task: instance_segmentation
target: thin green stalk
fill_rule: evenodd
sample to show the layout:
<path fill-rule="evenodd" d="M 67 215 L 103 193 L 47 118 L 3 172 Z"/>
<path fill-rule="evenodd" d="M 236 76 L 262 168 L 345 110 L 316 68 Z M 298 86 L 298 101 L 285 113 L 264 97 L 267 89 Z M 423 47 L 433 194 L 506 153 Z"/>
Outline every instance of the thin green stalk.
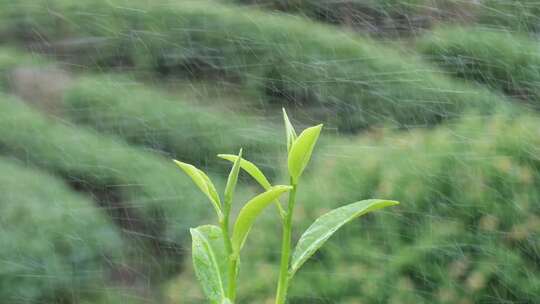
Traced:
<path fill-rule="evenodd" d="M 237 265 L 238 257 L 234 256 L 232 247 L 232 243 L 229 232 L 229 221 L 231 205 L 230 202 L 225 202 L 225 210 L 223 218 L 220 222 L 225 244 L 225 248 L 228 256 L 228 289 L 226 292 L 228 297 L 231 301 L 235 301 L 236 291 Z"/>
<path fill-rule="evenodd" d="M 288 206 L 284 221 L 283 220 L 282 243 L 282 247 L 279 277 L 276 298 L 276 304 L 284 304 L 286 300 L 287 293 L 289 281 L 289 264 L 291 253 L 292 224 L 292 220 L 296 197 L 297 185 L 291 183 L 293 188 L 290 192 Z"/>
<path fill-rule="evenodd" d="M 282 206 L 280 201 L 279 200 L 279 199 L 275 201 L 275 204 L 279 214 L 283 222 L 284 218 L 285 220 L 286 213 Z"/>
<path fill-rule="evenodd" d="M 229 262 L 228 269 L 229 277 L 228 282 L 229 282 L 228 286 L 228 290 L 227 294 L 229 299 L 234 302 L 236 297 L 236 282 L 237 278 L 238 262 L 239 258 L 238 256 L 233 254 L 229 258 Z"/>

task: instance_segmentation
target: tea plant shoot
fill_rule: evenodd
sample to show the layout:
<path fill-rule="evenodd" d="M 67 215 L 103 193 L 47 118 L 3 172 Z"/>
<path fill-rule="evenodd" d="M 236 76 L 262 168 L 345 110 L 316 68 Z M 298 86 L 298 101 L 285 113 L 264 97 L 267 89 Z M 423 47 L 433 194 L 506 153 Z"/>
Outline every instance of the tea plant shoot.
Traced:
<path fill-rule="evenodd" d="M 282 225 L 282 234 L 281 255 L 275 300 L 276 304 L 286 304 L 288 290 L 291 280 L 306 261 L 341 227 L 356 218 L 373 211 L 398 204 L 395 200 L 371 199 L 354 202 L 332 210 L 315 220 L 301 236 L 293 249 L 292 226 L 298 187 L 305 169 L 309 163 L 315 146 L 322 129 L 322 124 L 310 127 L 297 134 L 284 109 L 283 116 L 285 126 L 288 156 L 287 161 L 289 180 L 287 185 L 272 185 L 260 169 L 253 163 L 243 158 L 241 148 L 238 155 L 219 154 L 218 157 L 230 161 L 232 165 L 222 197 L 211 180 L 203 171 L 191 165 L 177 160 L 173 160 L 192 180 L 208 199 L 217 215 L 217 223 L 212 225 L 203 225 L 190 230 L 192 238 L 192 257 L 195 273 L 208 300 L 216 304 L 231 304 L 235 303 L 239 269 L 240 253 L 256 218 L 260 215 L 267 206 L 275 203 Z M 240 170 L 247 172 L 264 190 L 243 205 L 232 224 L 231 213 L 235 190 Z M 283 204 L 278 198 L 288 193 L 287 203 Z"/>

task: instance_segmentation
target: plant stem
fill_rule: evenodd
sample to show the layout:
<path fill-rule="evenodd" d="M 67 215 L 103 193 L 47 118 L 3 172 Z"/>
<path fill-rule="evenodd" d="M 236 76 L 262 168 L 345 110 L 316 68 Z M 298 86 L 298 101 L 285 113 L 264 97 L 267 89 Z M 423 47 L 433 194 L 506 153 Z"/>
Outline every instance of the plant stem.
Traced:
<path fill-rule="evenodd" d="M 289 281 L 289 263 L 291 252 L 292 224 L 292 219 L 294 208 L 296 196 L 297 185 L 293 184 L 291 180 L 292 188 L 289 194 L 289 200 L 285 217 L 283 221 L 281 262 L 280 263 L 280 270 L 277 290 L 276 299 L 276 304 L 284 304 L 286 301 L 287 292 Z"/>
<path fill-rule="evenodd" d="M 223 218 L 220 222 L 225 244 L 225 248 L 228 256 L 228 289 L 226 292 L 227 296 L 231 301 L 235 301 L 236 291 L 237 265 L 238 257 L 233 255 L 232 242 L 229 233 L 229 222 L 230 208 L 230 204 L 226 204 L 225 211 Z"/>

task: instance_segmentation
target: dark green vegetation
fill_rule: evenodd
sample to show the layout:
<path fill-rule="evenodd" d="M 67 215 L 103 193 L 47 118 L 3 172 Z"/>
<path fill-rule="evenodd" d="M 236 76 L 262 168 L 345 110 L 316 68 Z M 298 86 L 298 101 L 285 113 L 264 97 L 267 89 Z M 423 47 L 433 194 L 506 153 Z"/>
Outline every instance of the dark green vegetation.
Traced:
<path fill-rule="evenodd" d="M 474 9 L 475 5 L 464 1 L 446 0 L 368 0 L 360 1 L 354 0 L 332 1 L 306 0 L 295 1 L 275 0 L 227 0 L 233 2 L 245 4 L 302 15 L 317 20 L 334 24 L 339 24 L 376 35 L 396 35 L 407 34 L 431 27 L 434 23 L 449 19 L 456 20 L 464 20 L 467 16 L 466 12 Z"/>
<path fill-rule="evenodd" d="M 266 9 L 278 10 L 301 15 L 324 22 L 343 25 L 376 35 L 409 35 L 427 29 L 439 23 L 476 23 L 491 27 L 534 32 L 540 31 L 540 3 L 535 0 L 486 0 L 474 1 L 452 0 L 347 0 L 337 1 L 301 0 L 223 0 L 221 1 L 248 4 Z"/>
<path fill-rule="evenodd" d="M 48 118 L 14 98 L 0 96 L 0 154 L 9 155 L 20 158 L 22 161 L 58 174 L 75 188 L 92 193 L 95 198 L 110 214 L 113 219 L 128 236 L 159 246 L 158 252 L 166 253 L 167 249 L 176 255 L 180 253 L 181 242 L 187 234 L 188 227 L 206 217 L 206 210 L 200 206 L 201 195 L 197 194 L 186 186 L 186 178 L 180 175 L 169 160 L 129 146 L 118 139 L 97 134 L 90 130 L 72 127 Z"/>
<path fill-rule="evenodd" d="M 493 88 L 498 89 L 514 97 L 528 100 L 536 109 L 540 108 L 539 100 L 540 96 L 540 53 L 540 44 L 536 39 L 512 32 L 504 31 L 497 31 L 475 28 L 449 27 L 451 28 L 442 28 L 434 31 L 418 42 L 418 49 L 429 58 L 445 69 L 462 78 L 486 84 Z"/>
<path fill-rule="evenodd" d="M 65 115 L 77 123 L 88 125 L 104 132 L 118 135 L 133 143 L 145 145 L 155 150 L 169 152 L 168 156 L 197 163 L 214 164 L 218 153 L 233 153 L 243 147 L 249 157 L 262 161 L 266 158 L 275 158 L 279 146 L 275 134 L 267 123 L 261 120 L 249 119 L 233 112 L 225 113 L 221 111 L 196 107 L 184 101 L 180 101 L 151 89 L 146 88 L 143 84 L 117 77 L 89 77 L 79 80 L 67 90 L 64 97 Z"/>
<path fill-rule="evenodd" d="M 212 220 L 204 196 L 191 189 L 191 183 L 169 159 L 173 157 L 196 164 L 210 174 L 220 189 L 224 182 L 212 176 L 225 173 L 228 163 L 213 158 L 216 153 L 235 153 L 243 146 L 245 157 L 258 163 L 275 184 L 285 182 L 283 172 L 268 172 L 266 164 L 285 155 L 284 136 L 270 136 L 284 129 L 275 111 L 285 104 L 295 124 L 311 125 L 322 118 L 326 121 L 322 144 L 299 187 L 295 231 L 303 231 L 315 217 L 336 206 L 371 197 L 400 200 L 401 207 L 356 223 L 335 235 L 324 249 L 297 274 L 292 285 L 290 303 L 437 304 L 540 303 L 540 213 L 540 117 L 526 108 L 538 108 L 539 89 L 538 56 L 539 2 L 531 0 L 508 1 L 414 0 L 357 1 L 260 1 L 259 9 L 233 4 L 240 1 L 126 0 L 0 0 L 0 90 L 21 96 L 0 95 L 0 244 L 6 244 L 0 251 L 0 303 L 21 303 L 21 289 L 28 303 L 113 304 L 139 299 L 145 303 L 205 303 L 188 267 L 180 267 L 189 259 L 188 228 Z M 274 209 L 268 209 L 262 227 L 255 227 L 245 247 L 240 283 L 241 303 L 264 303 L 275 290 L 280 233 Z M 68 80 L 55 94 L 41 94 L 59 82 L 48 69 L 65 69 Z M 39 277 L 21 277 L 20 265 L 41 265 Z M 111 273 L 129 288 L 119 294 L 108 289 Z M 230 88 L 242 96 L 222 101 L 220 94 Z M 196 96 L 206 89 L 218 92 L 199 101 L 185 96 Z M 394 33 L 412 30 L 413 35 L 389 42 Z M 383 34 L 387 40 L 364 37 L 365 31 Z M 42 264 L 22 261 L 24 251 Z M 142 286 L 159 294 L 154 300 Z M 20 67 L 30 68 L 30 74 L 17 72 Z M 259 257 L 268 262 L 247 264 Z M 239 185 L 249 180 L 242 173 Z M 261 191 L 250 182 L 250 190 Z M 335 23 L 327 26 L 314 20 Z M 179 273 L 178 280 L 166 281 Z"/>
<path fill-rule="evenodd" d="M 26 168 L 20 163 L 8 158 L 0 158 L 0 279 L 0 296 L 4 303 L 47 303 L 67 301 L 78 301 L 82 298 L 95 298 L 97 293 L 104 292 L 107 287 L 106 281 L 111 268 L 120 266 L 122 250 L 122 242 L 117 231 L 104 212 L 96 207 L 92 200 L 74 192 L 58 178 L 32 168 Z"/>
<path fill-rule="evenodd" d="M 192 102 L 151 88 L 131 77 L 110 74 L 102 76 L 89 76 L 72 79 L 67 83 L 52 103 L 58 115 L 70 120 L 122 138 L 131 143 L 142 145 L 171 157 L 182 159 L 197 163 L 213 164 L 217 153 L 231 153 L 243 147 L 250 158 L 262 161 L 275 157 L 280 144 L 275 132 L 271 132 L 272 126 L 258 118 L 251 118 L 218 108 L 214 109 L 207 107 L 202 111 L 200 106 L 194 106 Z M 18 70 L 27 69 L 30 78 L 34 75 L 43 75 L 55 68 L 56 63 L 36 54 L 31 56 L 14 49 L 0 48 L 0 68 L 3 78 L 0 83 L 7 91 L 25 94 L 16 90 L 17 82 L 25 76 L 15 76 Z M 32 87 L 27 91 L 35 91 L 33 95 L 43 95 L 48 90 L 40 85 L 39 80 L 32 79 L 28 82 Z"/>
<path fill-rule="evenodd" d="M 319 109 L 325 119 L 344 131 L 352 131 L 387 122 L 402 127 L 414 125 L 431 125 L 459 115 L 464 109 L 473 108 L 485 113 L 496 107 L 503 99 L 492 93 L 448 79 L 413 56 L 404 60 L 400 54 L 370 39 L 301 19 L 267 14 L 260 11 L 205 2 L 171 3 L 164 5 L 144 5 L 130 2 L 130 9 L 98 1 L 70 3 L 63 1 L 31 1 L 32 5 L 17 6 L 6 4 L 7 9 L 2 12 L 5 26 L 0 26 L 0 33 L 22 33 L 14 38 L 34 39 L 38 42 L 44 39 L 50 42 L 43 47 L 54 48 L 55 44 L 91 39 L 91 45 L 98 50 L 89 57 L 80 51 L 75 58 L 86 64 L 109 66 L 121 64 L 166 75 L 184 75 L 202 77 L 217 77 L 240 83 L 264 95 L 267 101 Z M 32 22 L 20 24 L 16 21 L 24 20 L 26 15 Z M 61 18 L 50 11 L 63 11 Z"/>
<path fill-rule="evenodd" d="M 500 0 L 485 0 L 480 5 L 481 9 L 477 19 L 479 23 L 497 28 L 510 29 L 515 31 L 530 32 L 536 32 L 540 31 L 540 2 L 533 0 L 516 0 L 512 1 Z"/>

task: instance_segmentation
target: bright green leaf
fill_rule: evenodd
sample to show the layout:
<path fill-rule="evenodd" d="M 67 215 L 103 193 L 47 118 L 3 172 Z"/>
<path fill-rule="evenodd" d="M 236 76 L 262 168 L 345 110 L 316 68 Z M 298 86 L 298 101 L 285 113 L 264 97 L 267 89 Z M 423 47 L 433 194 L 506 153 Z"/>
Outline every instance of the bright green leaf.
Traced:
<path fill-rule="evenodd" d="M 357 202 L 335 209 L 319 217 L 303 234 L 297 244 L 292 257 L 290 273 L 293 275 L 337 230 L 347 223 L 356 218 L 365 214 L 382 208 L 399 204 L 395 201 L 371 199 Z"/>
<path fill-rule="evenodd" d="M 290 151 L 292 145 L 296 139 L 297 137 L 296 131 L 294 129 L 287 115 L 285 108 L 282 108 L 283 113 L 283 117 L 285 126 L 287 143 L 287 151 Z"/>
<path fill-rule="evenodd" d="M 212 225 L 205 225 L 190 229 L 192 237 L 192 258 L 195 272 L 198 279 L 202 286 L 204 294 L 213 303 L 224 303 L 225 295 L 225 291 L 227 288 L 226 278 L 227 280 L 227 263 L 228 257 L 224 245 L 224 241 L 222 232 L 220 228 Z"/>
<path fill-rule="evenodd" d="M 194 181 L 194 182 L 203 193 L 208 197 L 219 215 L 221 214 L 221 203 L 218 194 L 214 185 L 209 178 L 205 173 L 194 166 L 177 160 L 172 160 Z"/>
<path fill-rule="evenodd" d="M 293 181 L 293 183 L 297 183 L 300 176 L 301 176 L 311 157 L 312 152 L 316 143 L 320 133 L 323 125 L 321 124 L 316 126 L 305 129 L 298 137 L 293 143 L 289 152 L 288 159 L 288 165 L 289 173 Z"/>
<path fill-rule="evenodd" d="M 256 165 L 251 162 L 241 158 L 240 167 L 256 180 L 265 190 L 271 189 L 271 184 L 262 172 Z M 239 158 L 236 155 L 224 154 L 219 154 L 218 157 L 234 162 Z M 278 199 L 275 203 L 279 213 L 283 217 L 285 213 Z"/>
<path fill-rule="evenodd" d="M 226 298 L 220 303 L 223 304 L 234 304 L 227 298 Z"/>
<path fill-rule="evenodd" d="M 234 191 L 236 187 L 237 182 L 240 168 L 240 163 L 242 159 L 242 149 L 240 149 L 239 155 L 238 155 L 236 160 L 235 160 L 232 168 L 228 177 L 228 178 L 225 190 L 224 197 L 225 204 L 229 206 L 229 208 L 232 202 Z"/>
<path fill-rule="evenodd" d="M 251 227 L 254 221 L 264 208 L 274 201 L 282 194 L 292 189 L 292 187 L 288 186 L 279 185 L 272 187 L 264 193 L 258 195 L 246 203 L 246 204 L 240 211 L 233 230 L 232 241 L 233 249 L 237 255 L 238 254 L 243 245 Z"/>
<path fill-rule="evenodd" d="M 206 183 L 212 200 L 219 206 L 221 206 L 221 202 L 217 191 L 214 185 L 208 176 L 201 170 L 199 170 L 199 174 L 202 176 Z"/>
<path fill-rule="evenodd" d="M 240 167 L 256 180 L 266 191 L 272 186 L 268 180 L 262 172 L 256 165 L 251 162 L 244 159 L 241 159 L 240 163 Z M 229 154 L 220 154 L 217 156 L 228 161 L 235 162 L 238 158 L 238 156 Z"/>

